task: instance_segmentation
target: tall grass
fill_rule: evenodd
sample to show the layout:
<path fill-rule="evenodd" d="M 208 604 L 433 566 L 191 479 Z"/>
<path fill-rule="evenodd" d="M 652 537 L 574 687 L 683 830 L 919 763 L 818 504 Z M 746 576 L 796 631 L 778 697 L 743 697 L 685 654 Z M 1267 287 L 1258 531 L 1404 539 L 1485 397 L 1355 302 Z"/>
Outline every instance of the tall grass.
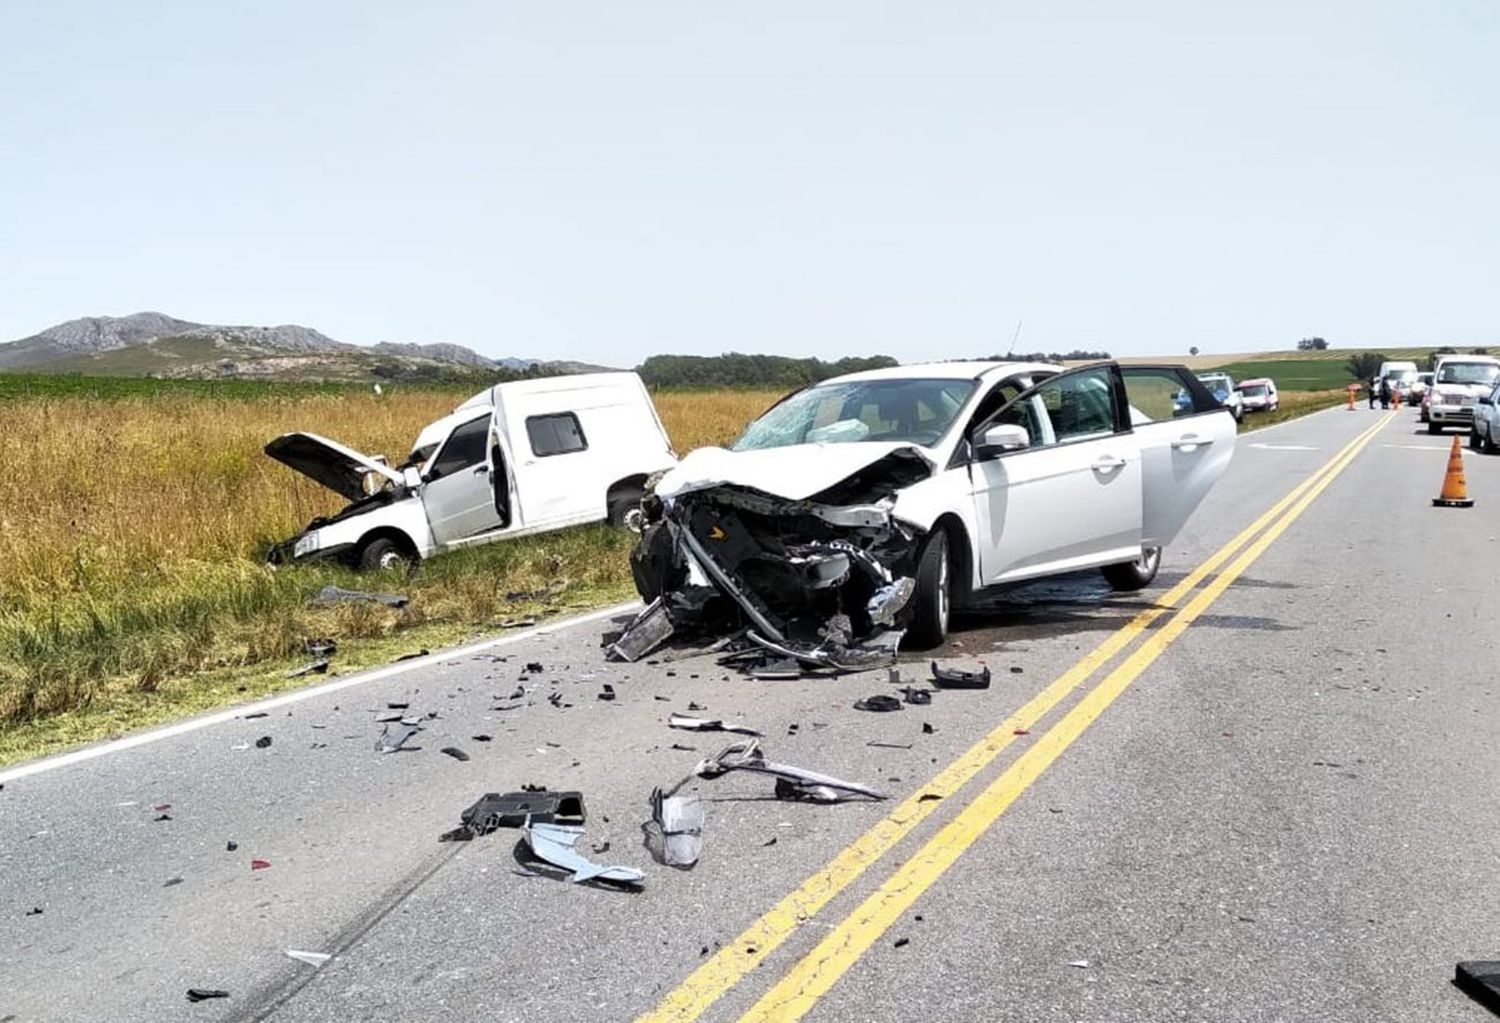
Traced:
<path fill-rule="evenodd" d="M 260 449 L 271 437 L 298 428 L 330 436 L 359 449 L 400 458 L 422 426 L 451 410 L 468 393 L 412 390 L 393 394 L 270 391 L 225 397 L 170 389 L 111 400 L 68 395 L 0 399 L 0 608 L 0 722 L 28 720 L 129 692 L 151 691 L 165 681 L 210 668 L 255 664 L 296 655 L 306 636 L 371 637 L 430 622 L 489 623 L 517 603 L 506 595 L 564 579 L 572 593 L 625 592 L 629 536 L 604 527 L 588 527 L 455 553 L 426 563 L 415 579 L 383 580 L 410 593 L 413 602 L 400 612 L 368 605 L 316 608 L 307 601 L 323 584 L 369 585 L 336 565 L 273 570 L 262 564 L 266 545 L 341 507 L 342 499 L 265 457 Z M 678 451 L 729 440 L 779 394 L 755 393 L 663 394 L 656 403 Z"/>

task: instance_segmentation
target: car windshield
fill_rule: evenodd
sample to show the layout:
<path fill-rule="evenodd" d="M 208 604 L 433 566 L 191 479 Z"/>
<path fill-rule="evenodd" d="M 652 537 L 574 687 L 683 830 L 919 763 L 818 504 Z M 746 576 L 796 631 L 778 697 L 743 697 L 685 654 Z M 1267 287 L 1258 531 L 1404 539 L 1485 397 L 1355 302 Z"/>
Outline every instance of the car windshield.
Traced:
<path fill-rule="evenodd" d="M 1464 362 L 1445 362 L 1438 371 L 1435 382 L 1439 384 L 1492 384 L 1500 377 L 1500 365 L 1492 363 Z"/>
<path fill-rule="evenodd" d="M 1414 379 L 1416 375 L 1415 371 L 1403 369 L 1401 370 L 1393 370 L 1388 373 L 1388 378 L 1394 381 L 1402 382 Z"/>
<path fill-rule="evenodd" d="M 779 447 L 808 443 L 839 443 L 869 441 L 935 444 L 946 432 L 975 388 L 975 381 L 956 379 L 880 379 L 872 380 L 832 382 L 811 387 L 784 400 L 751 423 L 732 449 L 738 451 Z"/>
<path fill-rule="evenodd" d="M 1242 385 L 1239 389 L 1243 395 L 1253 397 L 1262 397 L 1267 394 L 1265 385 Z"/>

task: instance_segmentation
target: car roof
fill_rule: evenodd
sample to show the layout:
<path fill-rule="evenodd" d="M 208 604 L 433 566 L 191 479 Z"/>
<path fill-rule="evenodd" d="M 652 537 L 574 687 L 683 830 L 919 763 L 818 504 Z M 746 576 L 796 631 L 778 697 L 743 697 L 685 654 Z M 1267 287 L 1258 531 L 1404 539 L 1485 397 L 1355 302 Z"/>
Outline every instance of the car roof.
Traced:
<path fill-rule="evenodd" d="M 1256 385 L 1269 385 L 1274 386 L 1274 381 L 1270 378 L 1251 378 L 1239 381 L 1239 386 Z"/>
<path fill-rule="evenodd" d="M 1066 368 L 1049 362 L 977 361 L 946 361 L 910 364 L 855 372 L 831 378 L 818 383 L 895 379 L 956 379 L 971 380 L 989 376 L 1043 370 L 1051 372 L 1061 372 Z"/>

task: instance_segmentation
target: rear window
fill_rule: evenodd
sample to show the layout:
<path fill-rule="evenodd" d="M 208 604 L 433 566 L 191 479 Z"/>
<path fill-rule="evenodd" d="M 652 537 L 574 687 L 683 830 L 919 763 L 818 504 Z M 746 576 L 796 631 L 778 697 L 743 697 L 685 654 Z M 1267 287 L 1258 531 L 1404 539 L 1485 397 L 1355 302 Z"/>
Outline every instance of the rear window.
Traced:
<path fill-rule="evenodd" d="M 586 450 L 587 443 L 577 416 L 573 412 L 529 417 L 525 422 L 532 450 L 535 455 L 542 457 Z"/>

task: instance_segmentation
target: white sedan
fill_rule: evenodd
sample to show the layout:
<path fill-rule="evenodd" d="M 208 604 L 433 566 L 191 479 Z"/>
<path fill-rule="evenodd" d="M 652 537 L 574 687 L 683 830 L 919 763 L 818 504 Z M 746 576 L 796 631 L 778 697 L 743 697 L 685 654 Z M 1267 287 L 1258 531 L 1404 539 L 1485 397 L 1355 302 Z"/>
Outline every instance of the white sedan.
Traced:
<path fill-rule="evenodd" d="M 639 624 L 651 643 L 627 635 L 618 654 L 635 657 L 676 630 L 730 632 L 743 625 L 760 645 L 800 660 L 848 668 L 899 641 L 934 646 L 946 637 L 952 608 L 987 587 L 1097 567 L 1117 589 L 1149 585 L 1171 540 L 1230 462 L 1237 432 L 1233 416 L 1186 367 L 1098 364 L 1072 369 L 1037 363 L 949 362 L 861 372 L 829 380 L 792 394 L 756 419 L 731 448 L 700 448 L 656 481 L 643 506 L 646 525 L 632 560 L 638 587 L 649 604 Z"/>
<path fill-rule="evenodd" d="M 1470 436 L 1470 447 L 1476 450 L 1481 450 L 1488 454 L 1500 453 L 1500 421 L 1500 383 L 1488 394 L 1478 398 L 1475 406 Z"/>

